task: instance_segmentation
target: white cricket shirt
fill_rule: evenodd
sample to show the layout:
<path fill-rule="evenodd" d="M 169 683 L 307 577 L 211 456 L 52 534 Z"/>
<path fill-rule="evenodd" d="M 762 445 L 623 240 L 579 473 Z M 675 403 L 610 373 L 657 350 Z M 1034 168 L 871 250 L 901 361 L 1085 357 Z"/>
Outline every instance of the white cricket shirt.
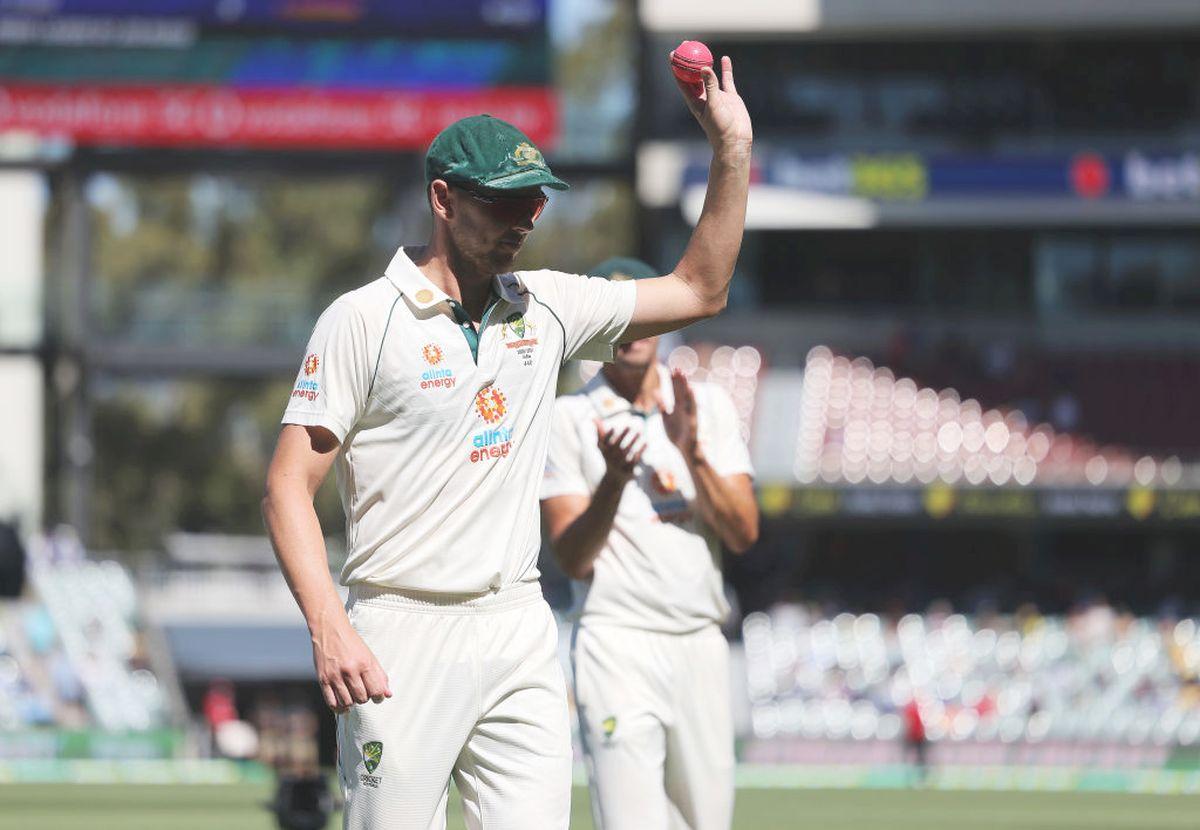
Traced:
<path fill-rule="evenodd" d="M 687 633 L 724 619 L 729 610 L 722 588 L 719 538 L 692 510 L 696 492 L 687 464 L 667 435 L 660 412 L 640 413 L 610 387 L 602 372 L 576 393 L 557 399 L 549 455 L 541 490 L 541 499 L 570 494 L 592 496 L 607 467 L 597 444 L 596 419 L 618 432 L 628 426 L 642 435 L 647 447 L 639 465 L 621 497 L 612 530 L 595 563 L 591 580 L 573 582 L 581 624 L 608 624 L 666 633 Z M 695 383 L 699 440 L 710 465 L 720 475 L 753 474 L 747 448 L 741 437 L 735 407 L 724 389 L 707 383 Z M 668 409 L 674 405 L 669 372 L 660 363 L 660 393 Z"/>
<path fill-rule="evenodd" d="M 496 298 L 479 325 L 477 357 L 452 314 L 448 297 L 425 277 L 400 248 L 382 278 L 338 298 L 317 321 L 282 423 L 324 426 L 342 442 L 336 461 L 337 482 L 346 516 L 347 556 L 340 581 L 420 591 L 478 593 L 536 579 L 540 532 L 538 489 L 545 464 L 558 371 L 563 361 L 577 356 L 611 360 L 612 347 L 633 317 L 635 285 L 544 270 L 496 276 Z"/>

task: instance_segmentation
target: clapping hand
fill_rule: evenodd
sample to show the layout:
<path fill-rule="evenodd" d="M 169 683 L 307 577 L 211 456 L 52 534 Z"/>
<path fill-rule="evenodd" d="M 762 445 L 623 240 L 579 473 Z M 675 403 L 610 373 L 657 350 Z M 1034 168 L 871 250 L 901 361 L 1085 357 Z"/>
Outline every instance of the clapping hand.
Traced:
<path fill-rule="evenodd" d="M 619 484 L 624 484 L 632 478 L 645 450 L 645 443 L 640 440 L 641 436 L 627 427 L 619 432 L 615 429 L 606 429 L 598 419 L 595 423 L 598 437 L 597 443 L 606 463 L 606 475 Z"/>
<path fill-rule="evenodd" d="M 671 380 L 674 397 L 674 406 L 670 412 L 666 412 L 659 397 L 659 407 L 663 412 L 663 423 L 668 437 L 686 459 L 694 457 L 698 444 L 698 424 L 696 400 L 689 382 L 680 370 L 676 369 L 671 372 Z"/>

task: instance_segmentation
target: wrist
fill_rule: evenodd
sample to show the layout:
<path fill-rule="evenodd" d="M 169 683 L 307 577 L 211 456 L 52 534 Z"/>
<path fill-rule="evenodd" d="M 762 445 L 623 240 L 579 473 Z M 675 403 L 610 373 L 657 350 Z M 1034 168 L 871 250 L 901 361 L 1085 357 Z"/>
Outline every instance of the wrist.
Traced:
<path fill-rule="evenodd" d="M 623 489 L 632 476 L 623 473 L 607 470 L 603 475 L 599 486 L 615 489 Z"/>
<path fill-rule="evenodd" d="M 707 461 L 706 457 L 698 442 L 689 448 L 680 449 L 689 467 L 694 468 L 706 465 Z"/>
<path fill-rule="evenodd" d="M 750 165 L 752 154 L 752 140 L 718 140 L 713 142 L 713 159 L 714 163 L 733 167 L 746 166 Z"/>
<path fill-rule="evenodd" d="M 338 625 L 344 623 L 348 625 L 349 621 L 344 608 L 339 602 L 335 604 L 326 604 L 305 615 L 307 626 L 311 636 L 315 638 L 321 634 L 335 629 Z"/>

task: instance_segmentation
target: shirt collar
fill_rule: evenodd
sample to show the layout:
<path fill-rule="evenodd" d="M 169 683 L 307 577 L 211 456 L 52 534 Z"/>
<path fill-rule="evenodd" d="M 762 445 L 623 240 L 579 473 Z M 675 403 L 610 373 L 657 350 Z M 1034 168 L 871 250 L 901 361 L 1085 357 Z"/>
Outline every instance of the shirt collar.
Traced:
<path fill-rule="evenodd" d="M 601 418 L 608 418 L 620 413 L 635 411 L 629 401 L 612 389 L 603 371 L 598 371 L 582 390 L 587 396 Z M 655 367 L 659 377 L 659 394 L 666 409 L 671 410 L 674 406 L 674 394 L 669 370 L 660 362 L 656 362 Z"/>
<path fill-rule="evenodd" d="M 429 280 L 411 260 L 403 247 L 400 246 L 384 273 L 393 284 L 413 305 L 422 310 L 428 309 L 441 303 L 449 303 L 451 298 Z M 524 283 L 516 273 L 497 274 L 494 279 L 494 293 L 507 302 L 514 304 L 520 304 L 526 291 Z"/>
<path fill-rule="evenodd" d="M 434 306 L 448 301 L 449 297 L 429 280 L 411 260 L 403 247 L 399 247 L 384 274 L 403 295 L 418 309 L 426 310 Z"/>
<path fill-rule="evenodd" d="M 511 304 L 521 304 L 527 291 L 522 280 L 516 272 L 496 274 L 494 285 L 497 295 Z"/>

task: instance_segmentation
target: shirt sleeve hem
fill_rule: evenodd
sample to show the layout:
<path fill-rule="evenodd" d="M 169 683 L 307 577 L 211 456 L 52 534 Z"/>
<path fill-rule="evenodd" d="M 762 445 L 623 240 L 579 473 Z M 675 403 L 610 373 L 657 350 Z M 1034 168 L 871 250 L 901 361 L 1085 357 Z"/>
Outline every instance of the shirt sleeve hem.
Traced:
<path fill-rule="evenodd" d="M 721 477 L 725 477 L 742 474 L 745 474 L 755 479 L 755 472 L 752 466 L 744 464 L 738 464 L 732 465 L 727 468 L 723 468 L 718 465 L 709 461 L 715 473 Z"/>
<path fill-rule="evenodd" d="M 349 430 L 344 427 L 337 419 L 329 415 L 318 413 L 286 412 L 281 420 L 281 424 L 292 424 L 304 426 L 318 426 L 329 430 L 337 439 L 339 443 L 343 442 Z"/>
<path fill-rule="evenodd" d="M 623 284 L 629 287 L 622 303 L 623 307 L 621 310 L 624 321 L 619 330 L 615 335 L 612 342 L 615 344 L 620 342 L 620 339 L 631 323 L 636 309 L 637 297 L 636 282 L 631 280 Z"/>
<path fill-rule="evenodd" d="M 561 486 L 545 487 L 540 490 L 538 497 L 540 501 L 561 496 L 578 496 L 590 498 L 592 494 L 583 488 L 578 486 L 560 485 Z"/>

